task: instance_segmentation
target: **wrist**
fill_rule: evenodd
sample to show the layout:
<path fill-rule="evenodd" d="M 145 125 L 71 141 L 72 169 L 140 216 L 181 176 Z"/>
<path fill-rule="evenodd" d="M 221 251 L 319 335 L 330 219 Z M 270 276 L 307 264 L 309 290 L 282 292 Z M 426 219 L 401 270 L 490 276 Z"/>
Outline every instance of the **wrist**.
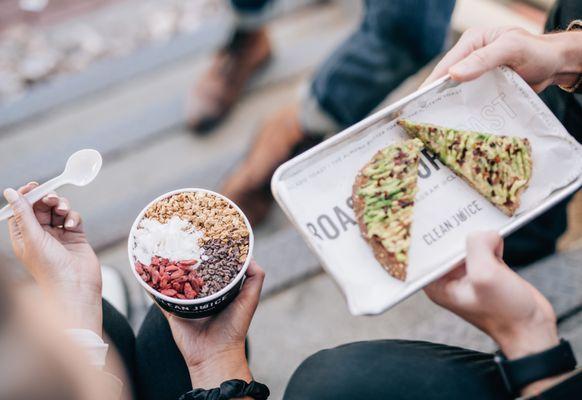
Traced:
<path fill-rule="evenodd" d="M 199 362 L 188 365 L 192 386 L 196 388 L 210 389 L 219 387 L 222 382 L 234 379 L 239 379 L 249 383 L 252 379 L 252 375 L 246 357 L 243 345 L 239 350 L 239 348 L 216 352 L 207 358 Z"/>
<path fill-rule="evenodd" d="M 531 321 L 513 326 L 507 329 L 500 330 L 490 336 L 497 342 L 506 358 L 510 360 L 524 357 L 529 355 L 538 353 L 553 347 L 559 344 L 559 339 L 556 324 L 554 318 L 536 317 Z"/>
<path fill-rule="evenodd" d="M 67 329 L 88 329 L 102 337 L 102 302 L 101 289 L 100 285 L 67 282 L 66 284 L 59 284 L 49 287 L 45 290 L 63 312 L 66 318 Z"/>
<path fill-rule="evenodd" d="M 558 64 L 556 73 L 554 77 L 554 83 L 561 86 L 568 87 L 573 86 L 579 78 L 582 73 L 582 48 L 580 44 L 582 41 L 582 31 L 576 32 L 565 32 L 549 35 L 547 35 L 551 42 L 551 46 L 557 49 L 557 56 Z"/>
<path fill-rule="evenodd" d="M 570 344 L 566 341 L 559 341 L 559 343 L 548 348 L 536 351 L 535 354 L 528 354 L 522 355 L 513 360 L 498 356 L 495 359 L 499 366 L 501 375 L 505 384 L 509 391 L 515 394 L 519 391 L 522 396 L 532 396 L 538 394 L 568 377 L 576 367 L 576 359 Z"/>

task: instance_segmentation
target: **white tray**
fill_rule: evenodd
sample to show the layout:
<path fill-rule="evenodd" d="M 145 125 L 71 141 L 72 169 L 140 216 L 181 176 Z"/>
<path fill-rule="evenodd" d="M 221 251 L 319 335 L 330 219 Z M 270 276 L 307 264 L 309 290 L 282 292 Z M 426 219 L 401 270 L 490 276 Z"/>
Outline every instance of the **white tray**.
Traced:
<path fill-rule="evenodd" d="M 272 180 L 272 190 L 276 200 L 330 275 L 337 281 L 345 296 L 351 313 L 355 315 L 369 315 L 383 312 L 443 275 L 465 258 L 465 236 L 471 231 L 493 229 L 506 236 L 577 190 L 582 184 L 582 148 L 568 133 L 534 92 L 512 70 L 501 68 L 469 83 L 457 84 L 446 77 L 385 108 L 284 164 L 276 171 Z M 388 275 L 376 261 L 353 221 L 355 217 L 347 204 L 355 175 L 377 150 L 406 137 L 402 130 L 395 125 L 395 119 L 402 116 L 421 122 L 431 122 L 447 126 L 469 128 L 501 134 L 513 134 L 529 137 L 532 142 L 534 170 L 530 186 L 523 195 L 522 206 L 512 219 L 504 215 L 437 161 L 438 171 L 425 154 L 423 161 L 426 168 L 421 167 L 421 173 L 430 174 L 428 178 L 420 179 L 413 225 L 408 279 L 403 283 Z M 435 236 L 433 244 L 427 244 L 426 234 L 431 226 L 438 227 L 440 221 L 449 221 L 447 227 L 456 221 L 451 216 L 464 205 L 467 216 L 472 211 L 465 208 L 472 204 L 474 214 L 439 237 Z"/>

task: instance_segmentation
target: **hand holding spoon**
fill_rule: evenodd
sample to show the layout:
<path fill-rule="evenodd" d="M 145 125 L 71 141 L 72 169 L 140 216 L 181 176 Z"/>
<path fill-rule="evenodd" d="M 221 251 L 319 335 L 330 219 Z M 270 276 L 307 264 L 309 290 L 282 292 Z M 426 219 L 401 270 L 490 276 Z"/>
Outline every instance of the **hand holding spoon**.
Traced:
<path fill-rule="evenodd" d="M 98 151 L 91 149 L 84 149 L 77 152 L 70 156 L 67 162 L 63 173 L 56 177 L 35 188 L 24 196 L 28 200 L 30 204 L 33 204 L 41 199 L 53 191 L 67 184 L 71 184 L 77 186 L 85 186 L 94 180 L 101 168 L 102 164 L 102 157 Z M 13 212 L 10 206 L 6 206 L 0 210 L 0 222 L 13 216 Z"/>

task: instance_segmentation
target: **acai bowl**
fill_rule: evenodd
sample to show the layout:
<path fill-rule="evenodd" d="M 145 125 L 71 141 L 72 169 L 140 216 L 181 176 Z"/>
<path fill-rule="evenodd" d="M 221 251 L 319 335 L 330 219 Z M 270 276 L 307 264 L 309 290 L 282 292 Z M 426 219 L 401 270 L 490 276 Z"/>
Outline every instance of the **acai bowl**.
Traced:
<path fill-rule="evenodd" d="M 128 252 L 131 269 L 138 282 L 163 309 L 183 318 L 202 318 L 215 314 L 226 307 L 237 296 L 243 283 L 245 274 L 251 260 L 254 241 L 253 233 L 247 218 L 236 204 L 218 193 L 204 189 L 193 188 L 176 190 L 162 195 L 152 201 L 140 212 L 131 229 L 128 241 Z"/>

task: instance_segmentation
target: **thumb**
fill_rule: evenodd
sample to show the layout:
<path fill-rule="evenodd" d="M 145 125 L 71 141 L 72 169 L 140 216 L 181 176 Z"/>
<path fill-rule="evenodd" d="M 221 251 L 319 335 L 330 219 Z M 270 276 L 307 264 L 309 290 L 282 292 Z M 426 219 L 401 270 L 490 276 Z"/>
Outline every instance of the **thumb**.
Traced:
<path fill-rule="evenodd" d="M 250 321 L 255 312 L 259 302 L 263 284 L 265 278 L 265 274 L 261 267 L 252 259 L 248 268 L 245 281 L 241 290 L 236 300 L 241 304 L 245 315 L 240 315 L 239 317 L 247 319 Z"/>
<path fill-rule="evenodd" d="M 33 211 L 31 206 L 26 199 L 22 195 L 12 188 L 9 188 L 4 191 L 4 196 L 8 202 L 13 211 L 14 215 L 11 226 L 17 230 L 24 239 L 30 238 L 41 233 L 42 229 Z"/>
<path fill-rule="evenodd" d="M 463 82 L 475 79 L 482 75 L 486 72 L 502 65 L 510 64 L 512 53 L 502 41 L 496 41 L 488 45 L 474 51 L 463 60 L 454 65 L 449 69 L 449 73 L 454 80 Z"/>
<path fill-rule="evenodd" d="M 502 263 L 499 258 L 500 251 L 503 245 L 503 240 L 496 232 L 492 231 L 482 232 L 469 235 L 467 242 L 467 249 L 466 266 L 469 279 L 475 283 L 485 283 L 489 282 L 493 279 Z"/>
<path fill-rule="evenodd" d="M 249 299 L 250 306 L 255 309 L 259 301 L 265 277 L 265 273 L 262 268 L 258 265 L 254 259 L 252 259 L 247 270 L 246 279 L 242 289 L 241 290 L 243 297 Z"/>

